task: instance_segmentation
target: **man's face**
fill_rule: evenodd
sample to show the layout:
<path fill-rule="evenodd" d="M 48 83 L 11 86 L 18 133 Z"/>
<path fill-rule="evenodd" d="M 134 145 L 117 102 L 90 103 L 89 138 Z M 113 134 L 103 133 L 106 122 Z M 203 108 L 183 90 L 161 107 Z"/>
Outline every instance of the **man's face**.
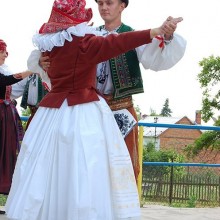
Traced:
<path fill-rule="evenodd" d="M 112 22 L 118 19 L 122 20 L 121 19 L 121 13 L 124 9 L 125 7 L 125 3 L 123 3 L 119 0 L 97 0 L 98 8 L 100 14 L 102 18 L 105 22 Z"/>

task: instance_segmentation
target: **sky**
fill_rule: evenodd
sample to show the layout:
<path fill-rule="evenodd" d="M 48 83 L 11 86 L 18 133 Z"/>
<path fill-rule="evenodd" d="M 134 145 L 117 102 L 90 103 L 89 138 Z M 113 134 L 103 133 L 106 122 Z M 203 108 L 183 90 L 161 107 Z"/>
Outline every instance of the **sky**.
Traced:
<path fill-rule="evenodd" d="M 178 26 L 176 32 L 185 38 L 187 42 L 187 47 L 184 57 L 172 68 L 168 70 L 156 72 L 149 70 L 144 70 L 141 66 L 145 92 L 144 93 L 133 96 L 135 104 L 139 106 L 143 114 L 150 114 L 151 109 L 155 111 L 159 114 L 167 98 L 169 99 L 169 106 L 172 111 L 172 117 L 181 117 L 186 116 L 194 121 L 196 110 L 201 110 L 202 95 L 202 91 L 196 75 L 202 70 L 198 63 L 204 58 L 212 55 L 216 56 L 220 56 L 220 15 L 219 11 L 220 5 L 220 0 L 194 0 L 190 1 L 176 0 L 159 0 L 155 1 L 143 0 L 130 0 L 128 7 L 123 11 L 122 21 L 137 30 L 159 27 L 168 16 L 179 17 L 183 17 L 183 21 Z M 26 61 L 32 50 L 36 49 L 32 43 L 32 37 L 39 29 L 43 23 L 48 21 L 53 3 L 53 0 L 30 0 L 8 1 L 1 0 L 0 27 L 0 39 L 4 39 L 8 46 L 9 57 L 7 58 L 6 63 L 13 72 L 19 72 L 27 69 Z M 92 7 L 94 15 L 92 20 L 95 27 L 103 24 L 98 12 L 95 0 L 87 0 L 87 7 Z"/>

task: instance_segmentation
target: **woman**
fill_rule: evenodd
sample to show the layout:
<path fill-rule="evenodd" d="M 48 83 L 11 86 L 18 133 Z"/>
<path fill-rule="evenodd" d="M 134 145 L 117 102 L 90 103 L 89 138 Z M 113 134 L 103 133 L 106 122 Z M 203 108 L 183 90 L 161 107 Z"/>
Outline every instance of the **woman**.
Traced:
<path fill-rule="evenodd" d="M 48 73 L 51 83 L 51 90 L 43 99 L 24 137 L 15 170 L 11 189 L 6 204 L 6 212 L 9 219 L 24 220 L 133 220 L 140 219 L 140 207 L 134 174 L 128 151 L 122 136 L 111 111 L 105 101 L 98 93 L 96 89 L 96 64 L 136 47 L 150 42 L 153 37 L 166 31 L 166 25 L 150 30 L 126 33 L 118 35 L 110 35 L 106 37 L 96 36 L 101 34 L 87 24 L 93 15 L 91 9 L 85 9 L 85 0 L 68 0 L 63 1 L 55 0 L 49 21 L 42 26 L 39 35 L 34 36 L 33 41 L 44 54 L 50 57 L 50 66 Z M 31 65 L 32 58 L 29 59 Z M 36 68 L 32 71 L 37 72 Z"/>
<path fill-rule="evenodd" d="M 7 47 L 6 43 L 2 40 L 0 40 L 0 194 L 8 194 L 11 184 L 12 179 L 12 175 L 14 170 L 16 159 L 16 153 L 19 149 L 19 144 L 23 137 L 23 130 L 20 118 L 14 104 L 10 98 L 11 90 L 11 85 L 18 82 L 32 73 L 27 71 L 20 73 L 15 74 L 11 74 L 6 65 L 4 65 L 6 59 L 8 54 L 6 47 Z M 0 211 L 0 214 L 4 214 L 4 211 Z"/>

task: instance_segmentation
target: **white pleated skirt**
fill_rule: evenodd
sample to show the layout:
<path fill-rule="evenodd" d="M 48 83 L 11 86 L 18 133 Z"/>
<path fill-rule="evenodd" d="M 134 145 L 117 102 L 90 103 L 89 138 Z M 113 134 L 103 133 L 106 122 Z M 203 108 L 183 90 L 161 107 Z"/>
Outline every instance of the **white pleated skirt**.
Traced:
<path fill-rule="evenodd" d="M 5 206 L 8 219 L 13 220 L 129 220 L 140 220 L 140 207 L 136 184 L 131 162 L 127 148 L 110 109 L 102 97 L 99 101 L 72 106 L 68 106 L 66 99 L 59 109 L 40 107 L 33 119 L 24 137 L 13 177 L 12 186 Z"/>

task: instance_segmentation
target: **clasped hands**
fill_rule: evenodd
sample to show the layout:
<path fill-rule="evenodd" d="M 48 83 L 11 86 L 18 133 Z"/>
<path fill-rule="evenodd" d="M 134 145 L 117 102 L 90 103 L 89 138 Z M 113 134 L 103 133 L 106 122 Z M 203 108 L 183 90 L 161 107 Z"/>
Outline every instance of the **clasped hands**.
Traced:
<path fill-rule="evenodd" d="M 177 27 L 177 24 L 181 22 L 183 19 L 182 17 L 174 18 L 170 16 L 166 19 L 166 21 L 162 24 L 161 28 L 163 32 L 163 34 L 165 38 L 165 40 L 169 40 L 173 35 L 173 34 L 175 31 Z"/>
<path fill-rule="evenodd" d="M 163 23 L 160 27 L 152 29 L 151 30 L 151 36 L 152 38 L 156 36 L 156 35 L 160 35 L 164 36 L 165 40 L 170 40 L 172 38 L 173 34 L 175 31 L 177 27 L 178 23 L 179 23 L 184 19 L 181 17 L 174 18 L 171 16 L 169 16 Z"/>

